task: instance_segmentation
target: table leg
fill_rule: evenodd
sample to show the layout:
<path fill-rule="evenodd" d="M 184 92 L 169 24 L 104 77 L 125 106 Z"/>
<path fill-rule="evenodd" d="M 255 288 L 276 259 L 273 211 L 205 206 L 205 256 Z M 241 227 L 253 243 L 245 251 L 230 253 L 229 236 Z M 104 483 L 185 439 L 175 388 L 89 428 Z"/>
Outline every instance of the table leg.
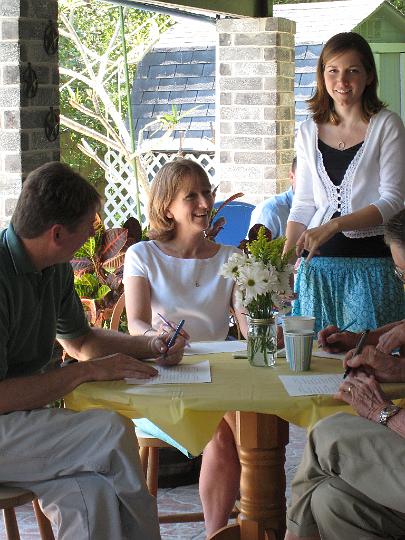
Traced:
<path fill-rule="evenodd" d="M 238 441 L 242 471 L 241 476 L 241 495 L 240 506 L 241 510 L 237 524 L 225 527 L 212 535 L 209 540 L 282 540 L 285 533 L 285 513 L 286 509 L 285 488 L 285 447 L 289 440 L 288 423 L 276 416 L 255 413 L 237 412 L 237 423 Z"/>

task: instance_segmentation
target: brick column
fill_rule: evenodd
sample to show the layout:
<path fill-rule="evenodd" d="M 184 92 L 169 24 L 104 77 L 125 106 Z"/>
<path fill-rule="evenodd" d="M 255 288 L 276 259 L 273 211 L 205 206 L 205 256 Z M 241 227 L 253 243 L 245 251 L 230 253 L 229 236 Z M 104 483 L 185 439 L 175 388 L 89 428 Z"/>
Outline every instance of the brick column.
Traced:
<path fill-rule="evenodd" d="M 256 204 L 288 186 L 288 173 L 294 153 L 294 44 L 295 22 L 279 18 L 222 19 L 217 21 L 218 44 L 216 69 L 217 111 L 216 139 L 218 160 L 216 178 L 221 182 L 218 200 L 238 191 L 244 192 L 246 201 Z"/>
<path fill-rule="evenodd" d="M 45 136 L 44 123 L 51 106 L 58 112 L 59 96 L 58 54 L 48 55 L 45 51 L 43 44 L 44 31 L 50 19 L 57 25 L 57 0 L 0 0 L 0 227 L 4 227 L 9 222 L 24 179 L 31 170 L 48 161 L 59 160 L 59 138 L 50 143 Z M 38 89 L 34 98 L 26 97 L 23 77 L 29 61 L 38 78 Z"/>

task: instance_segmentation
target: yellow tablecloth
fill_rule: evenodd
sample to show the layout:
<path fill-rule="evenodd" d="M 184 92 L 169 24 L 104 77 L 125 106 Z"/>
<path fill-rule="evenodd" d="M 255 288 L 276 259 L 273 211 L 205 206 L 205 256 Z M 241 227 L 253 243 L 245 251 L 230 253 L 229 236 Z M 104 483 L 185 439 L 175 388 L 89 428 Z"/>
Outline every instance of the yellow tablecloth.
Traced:
<path fill-rule="evenodd" d="M 117 382 L 86 383 L 78 387 L 64 399 L 67 407 L 76 410 L 95 408 L 111 409 L 131 418 L 147 417 L 189 450 L 193 455 L 198 455 L 212 436 L 217 425 L 225 412 L 235 410 L 274 414 L 290 422 L 303 427 L 310 427 L 319 419 L 339 411 L 345 411 L 353 414 L 351 407 L 334 399 L 330 396 L 314 396 L 290 397 L 278 377 L 281 374 L 292 374 L 284 358 L 278 359 L 276 368 L 259 368 L 250 366 L 246 359 L 233 359 L 231 354 L 223 353 L 206 355 L 204 359 L 209 359 L 211 367 L 212 383 L 198 384 L 140 386 Z M 309 374 L 336 373 L 343 373 L 342 364 L 339 360 L 313 357 Z M 384 385 L 384 390 L 392 397 L 405 397 L 405 384 Z M 203 360 L 202 356 L 184 357 L 183 363 L 193 363 Z"/>

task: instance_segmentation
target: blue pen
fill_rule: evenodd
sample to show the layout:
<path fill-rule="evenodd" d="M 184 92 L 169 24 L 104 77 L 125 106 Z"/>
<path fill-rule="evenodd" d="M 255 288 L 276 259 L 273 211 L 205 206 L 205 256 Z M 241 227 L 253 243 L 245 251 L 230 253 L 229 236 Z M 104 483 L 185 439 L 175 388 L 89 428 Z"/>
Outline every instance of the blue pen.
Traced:
<path fill-rule="evenodd" d="M 167 344 L 168 349 L 172 347 L 174 345 L 177 338 L 185 322 L 185 321 L 183 318 L 179 323 L 174 333 Z"/>
<path fill-rule="evenodd" d="M 157 314 L 162 321 L 170 328 L 175 331 L 176 329 L 177 328 L 161 314 L 157 312 Z M 186 342 L 186 346 L 189 347 L 191 347 L 190 346 L 189 342 Z"/>
<path fill-rule="evenodd" d="M 353 320 L 342 328 L 338 330 L 340 331 L 338 332 L 343 332 L 345 331 L 352 326 L 352 325 L 356 323 L 358 321 L 355 319 Z"/>

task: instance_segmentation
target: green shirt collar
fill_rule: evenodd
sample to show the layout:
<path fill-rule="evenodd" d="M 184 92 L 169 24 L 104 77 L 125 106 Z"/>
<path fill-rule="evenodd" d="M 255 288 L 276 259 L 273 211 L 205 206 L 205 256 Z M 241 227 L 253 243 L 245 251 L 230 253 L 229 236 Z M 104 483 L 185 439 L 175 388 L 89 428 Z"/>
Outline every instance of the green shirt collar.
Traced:
<path fill-rule="evenodd" d="M 31 260 L 24 247 L 21 241 L 15 232 L 13 226 L 10 224 L 7 229 L 3 230 L 1 238 L 2 242 L 7 248 L 9 252 L 16 274 L 34 273 L 38 273 L 38 271 Z"/>

